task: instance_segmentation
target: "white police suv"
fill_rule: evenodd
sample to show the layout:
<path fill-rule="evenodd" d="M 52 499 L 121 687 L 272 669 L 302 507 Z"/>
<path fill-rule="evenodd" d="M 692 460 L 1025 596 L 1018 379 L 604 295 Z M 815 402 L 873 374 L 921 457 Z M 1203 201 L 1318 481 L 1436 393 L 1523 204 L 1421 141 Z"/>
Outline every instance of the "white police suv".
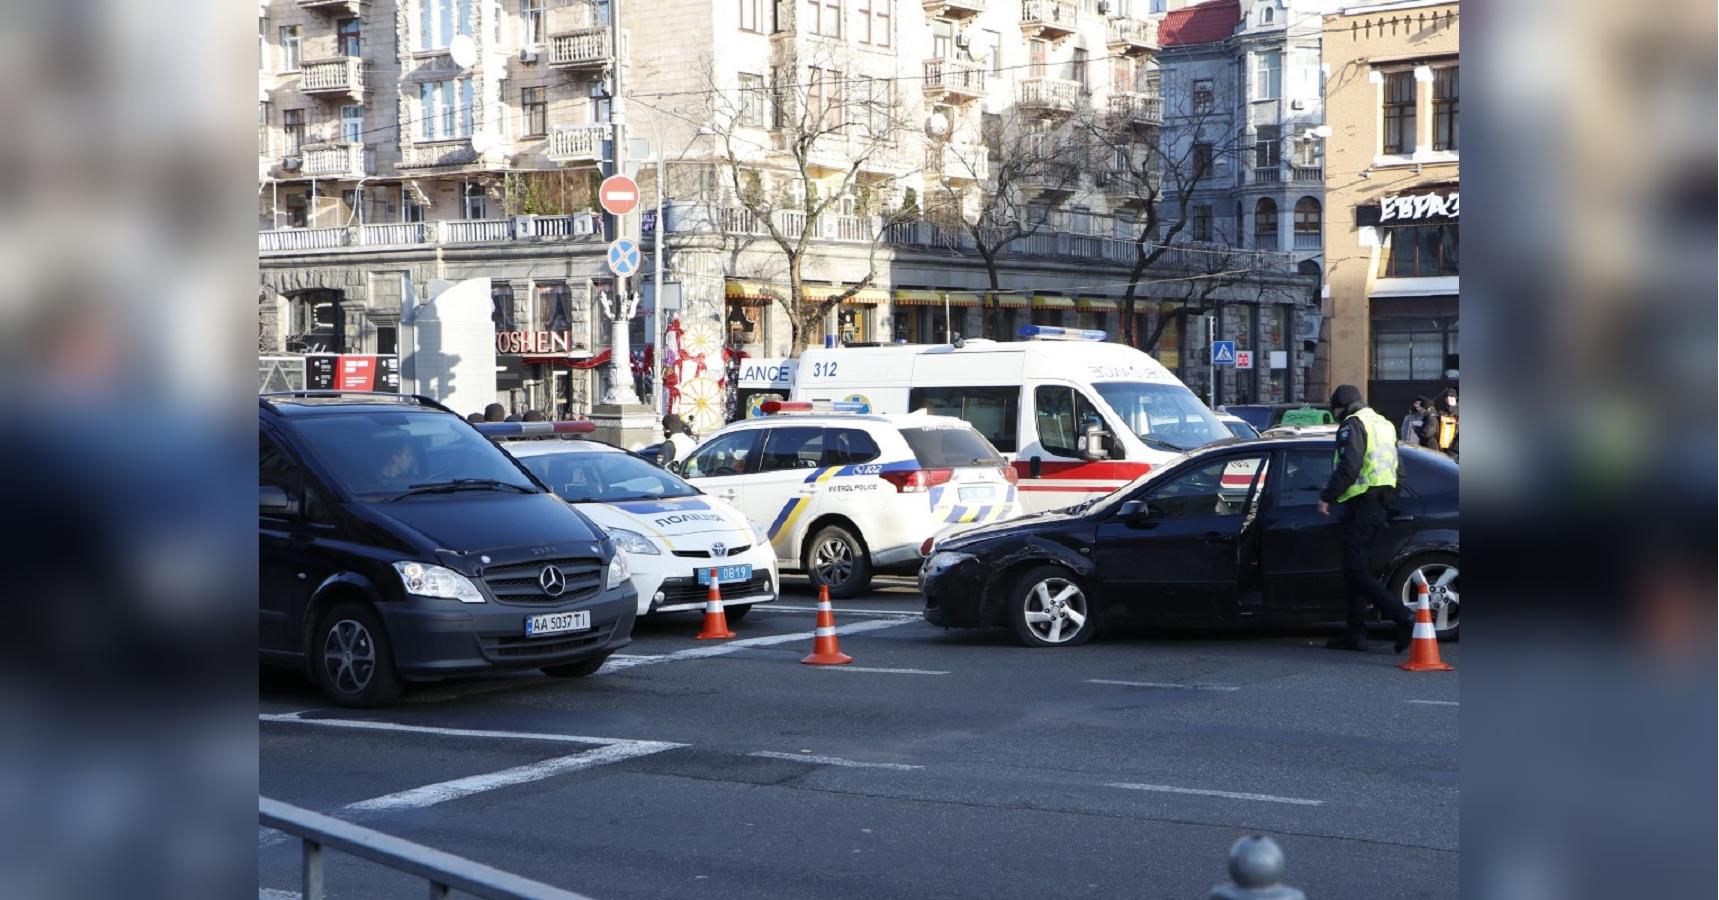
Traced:
<path fill-rule="evenodd" d="M 638 614 L 703 609 L 711 570 L 715 568 L 729 622 L 742 618 L 753 604 L 774 601 L 779 583 L 775 555 L 764 538 L 764 529 L 727 502 L 704 493 L 681 478 L 621 448 L 590 440 L 530 439 L 538 435 L 560 435 L 572 431 L 590 431 L 589 423 L 485 423 L 475 427 L 494 439 L 549 488 L 607 531 L 616 545 L 625 549 L 632 566 L 631 580 L 638 593 Z"/>
<path fill-rule="evenodd" d="M 806 570 L 814 584 L 827 584 L 833 597 L 850 597 L 865 591 L 875 570 L 918 566 L 922 544 L 952 523 L 1002 521 L 1020 515 L 1015 472 L 981 433 L 959 418 L 925 414 L 869 415 L 863 402 L 826 403 L 772 401 L 762 404 L 763 417 L 735 422 L 707 438 L 674 468 L 704 491 L 736 505 L 750 519 L 767 525 L 768 540 L 779 567 Z"/>

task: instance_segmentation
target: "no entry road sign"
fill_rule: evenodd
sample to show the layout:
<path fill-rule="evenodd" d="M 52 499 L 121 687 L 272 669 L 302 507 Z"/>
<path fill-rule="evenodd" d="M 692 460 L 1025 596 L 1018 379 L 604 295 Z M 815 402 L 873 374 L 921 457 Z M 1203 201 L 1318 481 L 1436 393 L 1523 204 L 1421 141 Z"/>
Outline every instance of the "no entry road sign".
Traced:
<path fill-rule="evenodd" d="M 638 207 L 640 200 L 640 190 L 636 181 L 624 175 L 617 174 L 606 178 L 599 186 L 599 201 L 602 208 L 611 215 L 622 216 L 630 213 Z"/>

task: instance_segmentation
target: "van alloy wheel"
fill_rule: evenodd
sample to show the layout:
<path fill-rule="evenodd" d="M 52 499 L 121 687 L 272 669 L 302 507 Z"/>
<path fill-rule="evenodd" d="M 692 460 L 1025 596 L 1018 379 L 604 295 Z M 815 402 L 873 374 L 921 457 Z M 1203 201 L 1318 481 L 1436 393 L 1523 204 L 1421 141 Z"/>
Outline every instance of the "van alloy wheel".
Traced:
<path fill-rule="evenodd" d="M 1077 585 L 1064 578 L 1050 577 L 1039 581 L 1028 593 L 1023 610 L 1023 616 L 1028 628 L 1039 638 L 1047 643 L 1058 644 L 1074 640 L 1088 624 L 1088 608 L 1085 595 Z"/>
<path fill-rule="evenodd" d="M 376 664 L 376 651 L 373 639 L 365 625 L 352 619 L 342 619 L 331 625 L 325 635 L 323 657 L 329 683 L 343 694 L 360 694 L 369 686 L 375 674 Z"/>

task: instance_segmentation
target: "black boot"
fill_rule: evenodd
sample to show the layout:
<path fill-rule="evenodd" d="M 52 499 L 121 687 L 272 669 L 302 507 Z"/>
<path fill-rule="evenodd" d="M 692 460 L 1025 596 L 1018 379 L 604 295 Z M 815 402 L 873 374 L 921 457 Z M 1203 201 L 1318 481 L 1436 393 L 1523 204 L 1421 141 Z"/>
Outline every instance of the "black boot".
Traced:
<path fill-rule="evenodd" d="M 1326 644 L 1327 649 L 1338 650 L 1364 651 L 1368 649 L 1367 640 L 1364 634 L 1357 634 L 1345 633 L 1328 640 Z"/>
<path fill-rule="evenodd" d="M 1415 622 L 1411 619 L 1406 621 L 1398 621 L 1397 630 L 1394 646 L 1394 653 L 1401 654 L 1411 646 Z"/>

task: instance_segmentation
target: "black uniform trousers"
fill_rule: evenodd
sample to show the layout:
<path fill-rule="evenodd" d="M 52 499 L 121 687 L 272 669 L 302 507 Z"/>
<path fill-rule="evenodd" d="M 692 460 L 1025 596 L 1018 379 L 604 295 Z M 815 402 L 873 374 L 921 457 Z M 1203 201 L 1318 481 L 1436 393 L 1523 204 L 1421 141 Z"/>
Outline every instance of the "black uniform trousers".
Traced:
<path fill-rule="evenodd" d="M 1365 637 L 1364 613 L 1370 602 L 1385 620 L 1412 625 L 1415 617 L 1399 599 L 1393 598 L 1371 571 L 1372 543 L 1386 525 L 1388 514 L 1387 503 L 1395 491 L 1388 488 L 1373 488 L 1340 504 L 1342 511 L 1342 567 L 1347 593 L 1347 635 Z"/>

